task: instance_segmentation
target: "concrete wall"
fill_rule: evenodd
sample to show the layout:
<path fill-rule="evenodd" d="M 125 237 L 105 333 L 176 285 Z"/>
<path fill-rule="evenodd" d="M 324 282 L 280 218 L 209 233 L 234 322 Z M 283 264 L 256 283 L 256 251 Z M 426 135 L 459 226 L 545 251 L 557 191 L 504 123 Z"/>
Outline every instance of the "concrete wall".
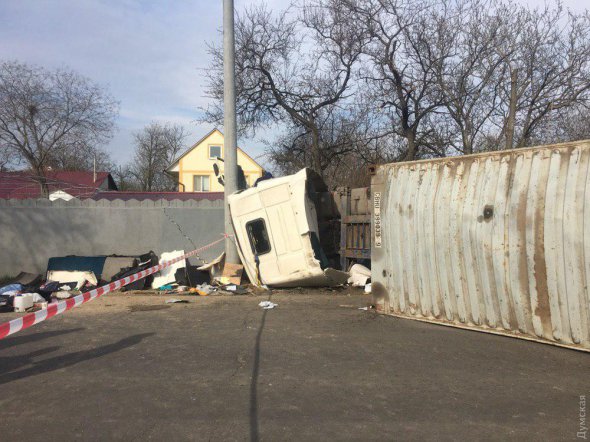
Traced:
<path fill-rule="evenodd" d="M 195 248 L 179 229 L 199 247 L 218 239 L 223 231 L 223 201 L 140 201 L 74 200 L 70 201 L 26 200 L 0 200 L 0 276 L 12 276 L 24 271 L 43 273 L 46 269 L 48 258 L 54 256 L 77 255 L 140 254 L 152 250 L 158 254 L 167 251 L 182 249 L 189 251 Z M 204 259 L 211 259 L 223 251 L 224 247 L 221 243 L 203 253 Z M 192 263 L 201 264 L 196 258 L 191 258 Z"/>

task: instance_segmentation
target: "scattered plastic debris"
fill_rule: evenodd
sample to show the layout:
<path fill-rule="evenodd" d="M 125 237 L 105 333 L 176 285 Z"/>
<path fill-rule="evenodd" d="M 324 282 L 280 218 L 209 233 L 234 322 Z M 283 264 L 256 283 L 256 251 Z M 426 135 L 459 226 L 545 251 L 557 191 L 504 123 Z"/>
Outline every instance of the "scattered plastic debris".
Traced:
<path fill-rule="evenodd" d="M 369 283 L 365 285 L 365 287 L 364 291 L 366 294 L 370 294 L 372 289 L 371 283 Z"/>
<path fill-rule="evenodd" d="M 271 309 L 272 309 L 278 306 L 279 305 L 270 301 L 261 301 L 258 305 L 264 309 L 266 310 Z"/>
<path fill-rule="evenodd" d="M 173 284 L 167 284 L 159 287 L 158 290 L 163 291 L 174 290 L 175 288 Z"/>
<path fill-rule="evenodd" d="M 93 271 L 77 271 L 55 270 L 48 270 L 47 275 L 47 280 L 56 282 L 62 284 L 66 284 L 72 288 L 76 287 L 78 289 L 82 287 L 88 282 L 95 287 L 99 283 L 98 279 Z"/>
<path fill-rule="evenodd" d="M 34 302 L 33 301 L 33 296 L 28 294 L 24 294 L 26 295 L 16 295 L 13 302 L 14 310 L 16 312 L 24 312 L 28 309 L 32 307 L 33 307 Z"/>
<path fill-rule="evenodd" d="M 198 285 L 192 289 L 190 291 L 198 294 L 201 296 L 206 296 L 216 291 L 216 288 L 206 283 L 202 283 L 204 284 Z"/>
<path fill-rule="evenodd" d="M 170 285 L 176 282 L 175 274 L 177 270 L 186 267 L 186 259 L 183 259 L 162 270 L 153 278 L 152 288 L 157 289 L 166 290 L 161 286 Z M 184 255 L 184 250 L 174 250 L 174 251 L 162 253 L 159 260 L 160 264 L 167 262 Z"/>
<path fill-rule="evenodd" d="M 24 312 L 29 309 L 33 308 L 35 303 L 39 303 L 45 301 L 43 297 L 36 293 L 21 293 L 23 294 L 18 294 L 14 296 L 13 303 L 14 311 L 19 312 Z"/>
<path fill-rule="evenodd" d="M 68 299 L 74 295 L 68 291 L 58 291 L 54 293 L 54 296 L 58 299 L 62 300 L 63 299 Z"/>
<path fill-rule="evenodd" d="M 226 292 L 230 292 L 230 294 L 242 295 L 245 294 L 251 293 L 251 290 L 247 289 L 240 285 L 232 284 L 228 284 L 220 287 L 221 290 Z"/>
<path fill-rule="evenodd" d="M 23 288 L 23 286 L 24 285 L 16 283 L 18 284 L 11 284 L 4 286 L 0 288 L 0 294 L 11 294 L 20 292 Z"/>
<path fill-rule="evenodd" d="M 43 302 L 36 302 L 33 304 L 33 308 L 36 309 L 42 310 L 43 309 L 47 309 L 49 303 L 45 301 Z"/>
<path fill-rule="evenodd" d="M 197 288 L 191 288 L 189 291 L 189 293 L 194 294 L 196 294 L 200 296 L 208 296 L 210 293 L 202 291 Z"/>
<path fill-rule="evenodd" d="M 349 274 L 350 272 L 350 276 L 348 279 L 348 283 L 355 287 L 361 287 L 366 286 L 371 277 L 371 270 L 365 266 L 358 264 L 354 264 L 350 269 Z"/>
<path fill-rule="evenodd" d="M 165 301 L 166 304 L 181 303 L 189 303 L 189 301 L 188 300 L 184 300 L 173 298 Z"/>

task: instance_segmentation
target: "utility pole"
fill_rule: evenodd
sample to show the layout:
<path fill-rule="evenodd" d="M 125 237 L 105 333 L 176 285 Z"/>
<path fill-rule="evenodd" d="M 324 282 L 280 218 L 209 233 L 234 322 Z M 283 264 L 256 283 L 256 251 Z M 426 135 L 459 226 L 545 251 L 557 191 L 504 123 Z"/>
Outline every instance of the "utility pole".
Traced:
<path fill-rule="evenodd" d="M 224 73 L 224 181 L 224 198 L 225 230 L 226 234 L 233 234 L 233 230 L 231 220 L 228 203 L 228 196 L 238 190 L 237 146 L 236 123 L 235 80 L 235 48 L 234 25 L 234 0 L 223 0 L 223 25 Z M 225 244 L 226 262 L 235 264 L 240 262 L 234 240 L 227 238 Z"/>

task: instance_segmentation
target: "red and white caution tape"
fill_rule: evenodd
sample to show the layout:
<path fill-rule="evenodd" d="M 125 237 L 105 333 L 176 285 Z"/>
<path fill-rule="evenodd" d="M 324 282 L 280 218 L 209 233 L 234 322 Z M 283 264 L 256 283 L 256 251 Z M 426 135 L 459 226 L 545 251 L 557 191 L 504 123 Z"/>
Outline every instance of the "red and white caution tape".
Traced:
<path fill-rule="evenodd" d="M 39 323 L 108 293 L 119 289 L 124 286 L 155 273 L 172 265 L 177 262 L 195 255 L 223 241 L 231 235 L 224 234 L 222 238 L 202 247 L 175 258 L 126 277 L 89 291 L 66 300 L 50 304 L 47 308 L 28 314 L 16 319 L 0 324 L 0 339 L 1 339 Z"/>

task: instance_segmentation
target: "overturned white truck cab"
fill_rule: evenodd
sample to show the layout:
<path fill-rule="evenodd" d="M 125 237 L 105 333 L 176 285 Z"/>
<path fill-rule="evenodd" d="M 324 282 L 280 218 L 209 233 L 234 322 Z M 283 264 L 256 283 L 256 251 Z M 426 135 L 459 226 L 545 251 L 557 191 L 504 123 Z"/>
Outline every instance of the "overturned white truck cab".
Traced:
<path fill-rule="evenodd" d="M 304 169 L 294 175 L 262 181 L 256 186 L 229 196 L 229 205 L 239 254 L 250 281 L 258 285 L 263 284 L 274 287 L 331 286 L 345 283 L 349 274 L 332 268 L 337 262 L 333 253 L 337 248 L 338 240 L 331 235 L 329 226 L 332 219 L 336 219 L 337 215 L 333 200 L 323 180 L 310 169 Z"/>

